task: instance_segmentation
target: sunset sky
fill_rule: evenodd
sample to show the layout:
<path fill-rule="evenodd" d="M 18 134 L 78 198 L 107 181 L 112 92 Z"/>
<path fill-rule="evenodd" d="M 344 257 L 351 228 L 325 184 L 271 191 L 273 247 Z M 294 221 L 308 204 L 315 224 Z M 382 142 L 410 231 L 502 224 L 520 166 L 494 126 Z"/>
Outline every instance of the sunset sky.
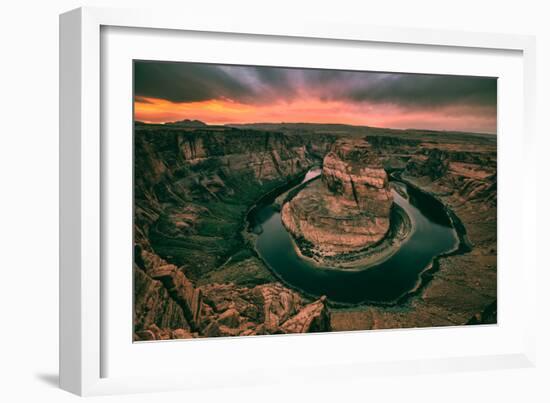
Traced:
<path fill-rule="evenodd" d="M 187 119 L 197 119 L 209 124 L 280 122 L 337 123 L 404 129 L 408 128 L 496 133 L 497 80 L 493 78 L 326 70 L 241 66 L 135 61 L 134 68 L 135 119 L 144 122 L 161 123 Z"/>

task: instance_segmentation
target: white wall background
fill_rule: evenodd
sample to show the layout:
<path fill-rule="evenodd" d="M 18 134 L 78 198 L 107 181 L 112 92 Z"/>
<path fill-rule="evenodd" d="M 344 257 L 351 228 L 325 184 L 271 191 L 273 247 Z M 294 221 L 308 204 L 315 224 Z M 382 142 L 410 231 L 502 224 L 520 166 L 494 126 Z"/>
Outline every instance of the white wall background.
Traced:
<path fill-rule="evenodd" d="M 550 224 L 542 201 L 548 199 L 547 161 L 550 144 L 545 119 L 550 112 L 550 45 L 549 12 L 544 1 L 459 0 L 446 2 L 441 0 L 333 1 L 252 1 L 238 0 L 185 2 L 164 0 L 76 1 L 12 0 L 1 5 L 0 41 L 0 190 L 0 257 L 0 400 L 7 402 L 29 401 L 54 402 L 75 401 L 75 397 L 57 389 L 58 279 L 58 14 L 81 5 L 95 5 L 115 7 L 147 7 L 180 6 L 190 14 L 219 14 L 231 18 L 232 13 L 245 13 L 252 18 L 270 18 L 285 22 L 310 12 L 321 18 L 380 25 L 459 29 L 478 31 L 532 34 L 537 36 L 538 61 L 537 126 L 539 140 L 539 253 L 547 248 L 543 232 Z M 546 292 L 550 276 L 543 270 L 539 280 L 540 319 L 538 351 L 539 363 L 535 369 L 440 375 L 354 379 L 344 384 L 307 384 L 287 390 L 280 387 L 205 391 L 135 396 L 94 398 L 103 401 L 255 401 L 279 402 L 306 401 L 384 401 L 463 402 L 467 401 L 532 402 L 549 402 L 550 354 L 549 299 Z"/>

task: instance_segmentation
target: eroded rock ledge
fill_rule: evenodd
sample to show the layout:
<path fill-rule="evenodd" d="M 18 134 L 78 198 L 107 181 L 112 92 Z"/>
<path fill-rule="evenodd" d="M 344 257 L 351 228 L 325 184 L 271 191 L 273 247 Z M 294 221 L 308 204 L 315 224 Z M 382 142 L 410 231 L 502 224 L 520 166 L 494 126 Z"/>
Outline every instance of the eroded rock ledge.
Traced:
<path fill-rule="evenodd" d="M 403 239 L 410 229 L 410 221 L 397 205 L 392 208 L 393 199 L 387 174 L 367 141 L 360 139 L 339 139 L 333 146 L 331 150 L 324 158 L 321 180 L 313 181 L 283 206 L 281 213 L 283 224 L 293 236 L 300 254 L 322 264 L 329 264 L 336 267 L 351 267 L 367 264 L 367 260 L 378 259 L 388 255 L 387 247 L 396 244 L 392 242 L 384 242 L 390 235 Z M 391 216 L 395 221 L 392 229 Z"/>
<path fill-rule="evenodd" d="M 139 252 L 142 266 L 134 265 L 134 274 L 138 283 L 136 289 L 136 309 L 134 313 L 135 332 L 134 341 L 140 341 L 210 337 L 297 333 L 330 331 L 330 315 L 325 296 L 309 303 L 297 293 L 276 282 L 250 287 L 238 286 L 232 283 L 221 284 L 213 283 L 198 287 L 185 275 L 182 269 L 165 261 L 153 253 L 143 250 Z M 159 306 L 159 302 L 170 306 Z"/>

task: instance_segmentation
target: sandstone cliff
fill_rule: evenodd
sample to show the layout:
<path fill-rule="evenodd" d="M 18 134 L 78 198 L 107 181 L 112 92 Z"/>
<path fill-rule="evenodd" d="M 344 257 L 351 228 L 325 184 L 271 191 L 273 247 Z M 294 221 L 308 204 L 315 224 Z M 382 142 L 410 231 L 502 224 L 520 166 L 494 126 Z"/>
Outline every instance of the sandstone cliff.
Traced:
<path fill-rule="evenodd" d="M 342 201 L 356 205 L 363 213 L 380 217 L 388 217 L 393 198 L 389 189 L 388 177 L 378 158 L 373 152 L 369 143 L 363 140 L 350 140 L 344 139 L 336 142 L 330 152 L 325 156 L 323 163 L 322 180 L 330 191 L 336 195 L 342 196 Z"/>
<path fill-rule="evenodd" d="M 244 245 L 240 234 L 247 210 L 259 197 L 308 169 L 314 162 L 308 151 L 310 143 L 307 139 L 274 133 L 222 128 L 186 128 L 142 125 L 135 129 L 135 242 L 144 249 L 153 250 L 162 257 L 179 266 L 185 266 L 187 274 L 194 280 L 200 279 L 219 266 Z"/>
<path fill-rule="evenodd" d="M 137 284 L 135 290 L 134 340 L 139 341 L 191 338 L 205 336 L 209 337 L 272 334 L 325 331 L 330 330 L 330 314 L 324 298 L 308 303 L 297 293 L 276 282 L 264 284 L 253 287 L 244 287 L 229 283 L 224 284 L 212 283 L 199 287 L 188 279 L 182 269 L 168 263 L 151 252 L 143 250 L 139 253 L 143 267 L 135 267 L 134 273 Z"/>
<path fill-rule="evenodd" d="M 336 142 L 323 161 L 322 179 L 312 183 L 299 192 L 295 197 L 283 206 L 281 214 L 284 225 L 294 236 L 303 254 L 321 262 L 325 258 L 360 251 L 382 240 L 390 229 L 390 211 L 393 199 L 389 186 L 387 174 L 368 143 L 360 139 L 341 139 Z"/>
<path fill-rule="evenodd" d="M 463 152 L 442 150 L 434 148 L 425 151 L 421 154 L 415 154 L 410 159 L 403 174 L 405 178 L 413 179 L 419 179 L 421 183 L 430 183 L 434 186 L 439 186 L 442 192 L 454 193 L 465 201 L 481 202 L 483 208 L 496 206 L 497 186 L 497 181 L 495 153 Z"/>
<path fill-rule="evenodd" d="M 291 329 L 328 329 L 328 308 L 302 311 L 309 305 L 301 296 L 278 283 L 261 261 L 254 256 L 241 233 L 248 208 L 261 196 L 307 170 L 317 158 L 313 152 L 323 146 L 314 138 L 288 136 L 279 133 L 185 124 L 161 125 L 137 124 L 135 133 L 134 300 L 134 339 L 141 340 L 290 332 L 281 325 L 299 313 L 302 322 L 304 317 L 313 324 Z"/>
<path fill-rule="evenodd" d="M 434 149 L 429 152 L 427 157 L 423 155 L 413 155 L 406 166 L 406 169 L 408 173 L 414 176 L 426 176 L 433 180 L 440 178 L 448 172 L 449 168 L 449 154 L 438 149 Z"/>

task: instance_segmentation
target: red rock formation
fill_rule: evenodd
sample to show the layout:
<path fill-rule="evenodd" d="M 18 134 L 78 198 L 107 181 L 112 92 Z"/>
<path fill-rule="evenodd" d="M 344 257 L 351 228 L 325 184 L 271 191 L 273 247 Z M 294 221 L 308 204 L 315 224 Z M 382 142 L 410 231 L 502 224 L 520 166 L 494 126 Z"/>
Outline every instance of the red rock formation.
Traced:
<path fill-rule="evenodd" d="M 179 328 L 190 329 L 189 325 L 185 317 L 182 307 L 171 298 L 168 292 L 161 282 L 153 279 L 142 270 L 134 265 L 134 299 L 135 303 L 134 312 L 134 325 L 136 330 L 143 330 L 152 325 L 162 328 Z"/>
<path fill-rule="evenodd" d="M 449 168 L 449 155 L 447 152 L 437 149 L 429 150 L 428 156 L 420 155 L 413 155 L 407 164 L 406 169 L 408 174 L 419 177 L 426 176 L 433 180 L 440 178 L 448 172 Z"/>
<path fill-rule="evenodd" d="M 326 331 L 325 329 L 330 328 L 330 316 L 329 311 L 326 306 L 326 298 L 322 296 L 322 298 L 306 306 L 297 314 L 282 324 L 281 329 L 286 333 L 301 333 Z"/>
<path fill-rule="evenodd" d="M 343 139 L 335 143 L 331 151 L 324 157 L 322 179 L 329 190 L 347 200 L 341 200 L 357 204 L 360 209 L 372 215 L 383 217 L 388 217 L 393 199 L 389 188 L 387 175 L 378 158 L 372 151 L 370 144 L 366 141 Z"/>
<path fill-rule="evenodd" d="M 387 174 L 366 141 L 358 139 L 343 139 L 336 142 L 331 151 L 325 157 L 323 163 L 322 181 L 316 181 L 307 186 L 290 201 L 283 206 L 281 214 L 284 225 L 294 235 L 303 254 L 322 261 L 324 257 L 330 257 L 365 249 L 381 240 L 387 234 L 390 227 L 390 211 L 393 199 L 389 186 Z"/>
<path fill-rule="evenodd" d="M 238 287 L 232 284 L 210 284 L 204 287 L 204 307 L 201 314 L 202 333 L 208 337 L 219 336 L 250 335 L 326 331 L 330 330 L 330 314 L 324 298 L 305 305 L 301 296 L 295 292 L 278 283 L 269 283 L 252 288 L 244 287 Z"/>
<path fill-rule="evenodd" d="M 134 340 L 139 341 L 229 336 L 326 331 L 330 331 L 330 314 L 324 298 L 306 305 L 301 296 L 297 293 L 276 282 L 250 287 L 237 286 L 232 283 L 226 284 L 209 284 L 202 287 L 196 287 L 177 266 L 168 263 L 153 253 L 144 250 L 140 252 L 143 268 L 135 268 L 137 285 Z"/>

